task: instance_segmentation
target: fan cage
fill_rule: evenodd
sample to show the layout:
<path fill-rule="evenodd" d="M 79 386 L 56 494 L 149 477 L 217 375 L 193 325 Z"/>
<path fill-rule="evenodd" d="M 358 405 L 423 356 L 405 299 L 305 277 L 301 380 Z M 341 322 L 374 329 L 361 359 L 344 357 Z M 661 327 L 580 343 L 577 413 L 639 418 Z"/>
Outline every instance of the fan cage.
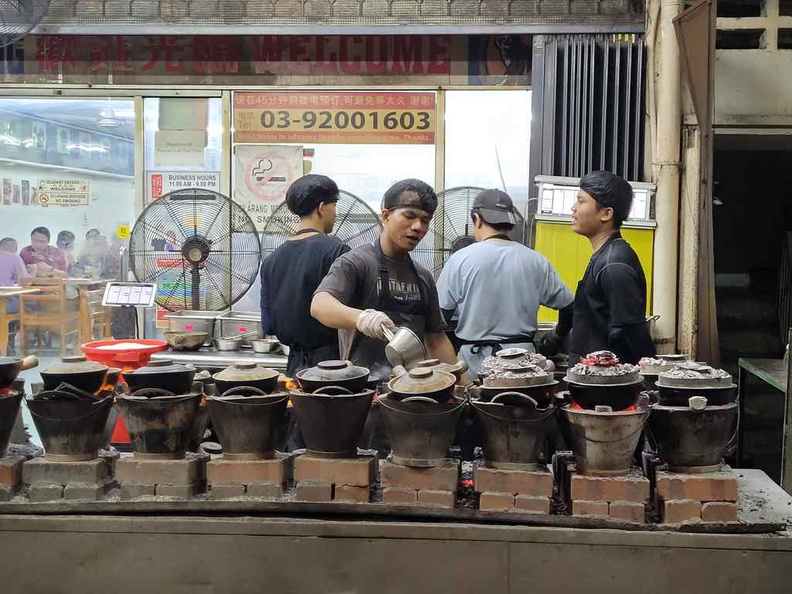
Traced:
<path fill-rule="evenodd" d="M 170 311 L 189 309 L 219 311 L 228 309 L 245 295 L 257 277 L 260 261 L 260 241 L 252 220 L 242 207 L 221 194 L 207 189 L 178 189 L 153 201 L 144 210 L 135 223 L 130 239 L 129 252 L 130 268 L 138 282 L 155 282 L 158 286 L 155 298 L 157 304 Z"/>

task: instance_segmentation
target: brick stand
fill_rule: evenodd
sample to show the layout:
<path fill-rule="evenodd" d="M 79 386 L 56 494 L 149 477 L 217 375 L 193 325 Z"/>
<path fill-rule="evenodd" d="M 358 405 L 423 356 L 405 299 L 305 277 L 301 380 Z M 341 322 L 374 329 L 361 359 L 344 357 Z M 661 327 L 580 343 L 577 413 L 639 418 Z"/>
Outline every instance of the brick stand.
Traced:
<path fill-rule="evenodd" d="M 650 482 L 638 471 L 632 471 L 624 475 L 614 476 L 590 476 L 578 474 L 572 475 L 570 490 L 572 502 L 572 514 L 576 516 L 602 516 L 617 520 L 641 523 L 645 523 L 646 506 L 650 499 Z"/>
<path fill-rule="evenodd" d="M 662 512 L 664 523 L 673 524 L 692 521 L 697 522 L 729 523 L 738 522 L 737 506 L 738 490 L 736 477 L 729 467 L 720 472 L 697 474 L 685 474 L 657 471 L 656 494 L 659 506 Z"/>
<path fill-rule="evenodd" d="M 97 458 L 92 460 L 68 462 L 62 461 L 51 461 L 44 458 L 34 458 L 22 463 L 22 481 L 30 485 L 28 495 L 31 502 L 42 502 L 62 499 L 73 500 L 99 500 L 105 496 L 111 485 L 112 478 L 107 460 L 103 458 Z"/>
<path fill-rule="evenodd" d="M 550 504 L 553 488 L 553 474 L 548 470 L 537 470 L 533 464 L 530 470 L 502 469 L 483 467 L 476 468 L 474 477 L 475 489 L 479 494 L 479 508 L 483 511 L 504 511 L 537 514 L 550 514 Z"/>
<path fill-rule="evenodd" d="M 335 459 L 310 457 L 304 454 L 294 458 L 294 480 L 296 484 L 296 499 L 300 501 L 323 502 L 332 501 L 352 503 L 369 503 L 371 496 L 371 487 L 376 479 L 377 458 L 373 456 L 359 456 L 355 458 L 341 458 Z"/>
<path fill-rule="evenodd" d="M 206 481 L 206 468 L 207 456 L 192 455 L 185 459 L 171 459 L 141 458 L 134 456 L 123 456 L 116 461 L 116 479 L 121 486 L 121 499 L 128 500 L 143 496 L 164 496 L 190 498 L 204 490 Z"/>
<path fill-rule="evenodd" d="M 213 459 L 208 462 L 206 469 L 211 499 L 221 499 L 246 496 L 273 499 L 281 497 L 287 485 L 291 480 L 293 455 L 285 454 L 277 454 L 274 459 L 238 460 L 222 458 Z"/>
<path fill-rule="evenodd" d="M 447 460 L 442 466 L 427 468 L 418 468 L 399 465 L 384 460 L 381 466 L 381 473 L 384 503 L 398 505 L 413 504 L 435 506 L 452 509 L 455 507 L 456 490 L 459 478 L 460 462 L 453 460 Z"/>
<path fill-rule="evenodd" d="M 25 460 L 24 456 L 7 456 L 0 459 L 0 502 L 6 502 L 11 500 L 14 496 L 22 478 L 22 466 Z"/>

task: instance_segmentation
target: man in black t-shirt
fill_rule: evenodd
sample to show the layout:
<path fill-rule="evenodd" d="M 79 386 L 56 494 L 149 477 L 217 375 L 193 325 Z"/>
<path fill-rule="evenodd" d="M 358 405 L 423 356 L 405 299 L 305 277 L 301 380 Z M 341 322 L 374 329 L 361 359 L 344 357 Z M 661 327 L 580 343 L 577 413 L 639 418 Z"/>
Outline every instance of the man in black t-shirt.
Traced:
<path fill-rule="evenodd" d="M 291 378 L 299 370 L 313 366 L 321 361 L 339 359 L 339 348 L 337 330 L 322 325 L 310 316 L 310 305 L 314 292 L 336 259 L 351 248 L 328 234 L 332 232 L 336 221 L 336 205 L 340 192 L 334 181 L 323 175 L 306 175 L 293 183 L 286 193 L 286 204 L 290 211 L 300 217 L 299 230 L 265 260 L 261 268 L 261 301 L 262 325 L 266 334 L 275 334 L 281 342 L 290 348 L 287 373 Z"/>
<path fill-rule="evenodd" d="M 409 254 L 425 236 L 437 205 L 437 196 L 429 185 L 419 180 L 407 179 L 396 183 L 385 193 L 382 203 L 383 230 L 379 239 L 369 245 L 362 246 L 339 258 L 334 264 L 316 291 L 311 308 L 312 315 L 323 324 L 342 330 L 342 356 L 370 369 L 372 379 L 383 380 L 390 376 L 391 369 L 385 357 L 385 328 L 393 329 L 397 326 L 408 326 L 425 342 L 431 357 L 453 364 L 457 359 L 453 348 L 444 331 L 444 324 L 434 280 L 429 271 L 413 262 Z"/>
<path fill-rule="evenodd" d="M 605 170 L 588 173 L 581 180 L 577 200 L 573 207 L 572 229 L 590 240 L 594 253 L 576 291 L 570 349 L 570 362 L 576 362 L 577 358 L 599 350 L 613 351 L 622 362 L 635 364 L 643 357 L 655 355 L 655 345 L 650 335 L 646 318 L 646 280 L 638 257 L 629 244 L 621 237 L 620 229 L 630 212 L 633 193 L 629 182 Z"/>

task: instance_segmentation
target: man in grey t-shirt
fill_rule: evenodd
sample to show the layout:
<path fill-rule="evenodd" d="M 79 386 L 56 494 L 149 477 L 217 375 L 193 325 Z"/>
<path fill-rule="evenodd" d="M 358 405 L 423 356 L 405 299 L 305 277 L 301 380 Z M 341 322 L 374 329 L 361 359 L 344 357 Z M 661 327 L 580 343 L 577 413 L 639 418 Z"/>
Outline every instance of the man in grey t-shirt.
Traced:
<path fill-rule="evenodd" d="M 471 375 L 477 375 L 484 358 L 507 346 L 534 349 L 533 338 L 538 326 L 537 315 L 539 306 L 544 305 L 561 311 L 556 334 L 563 337 L 570 331 L 573 295 L 546 258 L 533 250 L 510 239 L 508 234 L 516 222 L 512 200 L 507 194 L 499 190 L 486 190 L 475 199 L 471 213 L 474 236 L 477 242 L 453 254 L 445 265 L 438 281 L 439 304 L 449 318 L 456 311 L 458 318 L 456 334 L 463 343 L 459 357 L 468 363 Z"/>
<path fill-rule="evenodd" d="M 435 283 L 429 271 L 413 262 L 409 255 L 425 235 L 437 205 L 437 198 L 432 188 L 420 180 L 408 179 L 396 183 L 385 193 L 382 203 L 383 232 L 378 240 L 371 244 L 357 248 L 337 259 L 315 292 L 310 313 L 324 325 L 341 330 L 342 356 L 370 369 L 372 379 L 386 380 L 392 371 L 385 357 L 385 328 L 393 329 L 397 326 L 408 326 L 425 342 L 431 356 L 452 364 L 457 361 L 454 349 L 444 332 L 444 322 L 440 311 Z"/>

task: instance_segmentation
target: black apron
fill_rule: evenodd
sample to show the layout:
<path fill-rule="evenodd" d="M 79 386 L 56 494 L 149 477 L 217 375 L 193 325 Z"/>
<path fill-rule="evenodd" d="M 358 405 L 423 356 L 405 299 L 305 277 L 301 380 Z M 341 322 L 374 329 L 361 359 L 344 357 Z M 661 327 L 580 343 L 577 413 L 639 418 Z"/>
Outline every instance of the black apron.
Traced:
<path fill-rule="evenodd" d="M 415 280 L 420 292 L 420 301 L 404 302 L 394 299 L 390 291 L 390 280 L 386 258 L 378 239 L 376 243 L 379 255 L 379 295 L 376 309 L 384 313 L 398 326 L 407 326 L 420 337 L 425 336 L 425 327 L 426 313 L 429 302 L 428 288 L 424 284 L 411 258 L 407 254 L 406 259 L 415 276 Z M 390 443 L 384 427 L 380 408 L 375 398 L 373 405 L 370 410 L 358 444 L 362 448 L 377 450 L 381 456 L 387 456 L 390 452 Z M 391 365 L 385 360 L 382 366 L 378 366 L 375 375 L 369 377 L 373 380 L 385 380 L 390 377 Z"/>

